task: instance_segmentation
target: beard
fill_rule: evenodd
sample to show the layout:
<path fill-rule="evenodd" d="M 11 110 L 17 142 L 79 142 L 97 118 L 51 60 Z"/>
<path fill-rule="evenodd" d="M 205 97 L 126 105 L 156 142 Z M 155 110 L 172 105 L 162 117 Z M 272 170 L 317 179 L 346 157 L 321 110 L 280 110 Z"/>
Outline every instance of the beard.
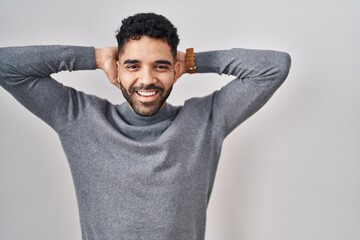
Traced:
<path fill-rule="evenodd" d="M 167 90 L 161 87 L 152 84 L 150 85 L 131 86 L 128 90 L 120 83 L 120 88 L 124 97 L 132 108 L 136 114 L 140 115 L 141 116 L 152 116 L 158 113 L 161 108 L 164 104 L 169 96 L 172 90 L 172 86 Z M 139 100 L 137 96 L 137 92 L 142 90 L 151 90 L 156 91 L 159 96 L 156 100 L 148 102 L 143 102 Z"/>

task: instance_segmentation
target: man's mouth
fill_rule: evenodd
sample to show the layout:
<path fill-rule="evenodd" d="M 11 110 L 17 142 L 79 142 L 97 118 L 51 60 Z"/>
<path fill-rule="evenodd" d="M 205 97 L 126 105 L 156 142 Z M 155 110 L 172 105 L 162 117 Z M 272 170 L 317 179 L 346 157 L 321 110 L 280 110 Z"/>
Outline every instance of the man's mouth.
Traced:
<path fill-rule="evenodd" d="M 163 92 L 164 89 L 161 87 L 153 85 L 150 85 L 146 86 L 142 85 L 140 86 L 136 86 L 131 89 L 130 92 L 136 93 L 138 96 L 148 98 L 154 97 L 162 92 Z"/>
<path fill-rule="evenodd" d="M 155 95 L 159 92 L 157 91 L 136 91 L 137 94 L 144 97 L 150 97 Z"/>

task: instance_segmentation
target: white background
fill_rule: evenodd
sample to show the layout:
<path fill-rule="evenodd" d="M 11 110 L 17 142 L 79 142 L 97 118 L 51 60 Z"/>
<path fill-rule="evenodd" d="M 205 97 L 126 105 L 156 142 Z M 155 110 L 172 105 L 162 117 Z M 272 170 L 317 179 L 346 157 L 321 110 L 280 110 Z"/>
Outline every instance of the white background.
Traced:
<path fill-rule="evenodd" d="M 288 52 L 292 58 L 292 68 L 287 80 L 263 108 L 234 131 L 225 141 L 213 193 L 208 210 L 206 240 L 316 240 L 360 240 L 360 80 L 358 72 L 360 60 L 360 0 L 305 0 L 301 1 L 281 0 L 161 1 L 136 0 L 132 1 L 100 1 L 0 0 L 0 47 L 9 46 L 43 44 L 66 44 L 102 47 L 116 44 L 115 31 L 120 25 L 123 18 L 139 12 L 154 12 L 162 14 L 169 18 L 179 30 L 181 41 L 179 49 L 193 47 L 198 51 L 221 49 L 236 47 L 279 50 Z M 0 93 L 0 240 L 79 240 L 81 235 L 75 194 L 69 168 L 57 136 L 47 125 L 32 115 L 1 88 Z M 98 70 L 82 72 L 57 74 L 56 78 L 63 83 L 108 99 L 115 103 L 123 101 L 121 94 L 117 89 L 108 83 L 104 74 Z M 177 82 L 170 100 L 173 105 L 182 104 L 185 99 L 195 96 L 203 96 L 226 84 L 232 78 L 210 74 L 185 76 Z"/>

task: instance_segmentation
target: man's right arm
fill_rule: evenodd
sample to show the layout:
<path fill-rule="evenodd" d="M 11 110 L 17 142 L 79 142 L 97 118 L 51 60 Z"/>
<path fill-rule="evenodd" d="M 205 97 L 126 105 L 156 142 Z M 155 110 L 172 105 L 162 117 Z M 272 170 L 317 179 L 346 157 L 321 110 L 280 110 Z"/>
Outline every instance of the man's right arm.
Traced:
<path fill-rule="evenodd" d="M 16 47 L 0 48 L 0 85 L 17 99 L 24 106 L 55 129 L 59 130 L 69 120 L 76 118 L 80 111 L 86 104 L 85 95 L 65 86 L 51 78 L 50 75 L 61 71 L 69 71 L 95 69 L 96 67 L 94 53 L 94 48 L 90 47 L 56 46 L 30 46 L 26 47 Z"/>

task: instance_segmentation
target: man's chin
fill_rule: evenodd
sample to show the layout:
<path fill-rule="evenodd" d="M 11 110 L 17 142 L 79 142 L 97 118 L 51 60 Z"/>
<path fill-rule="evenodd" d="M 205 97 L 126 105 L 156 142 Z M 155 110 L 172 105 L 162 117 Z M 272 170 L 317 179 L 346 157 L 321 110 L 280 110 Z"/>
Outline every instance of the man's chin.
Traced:
<path fill-rule="evenodd" d="M 136 114 L 140 116 L 147 117 L 156 115 L 160 110 L 161 108 L 158 106 L 154 105 L 146 106 L 145 107 L 143 103 L 142 106 L 132 106 L 133 109 Z M 149 104 L 144 104 L 147 105 Z"/>
<path fill-rule="evenodd" d="M 134 94 L 129 94 L 123 88 L 122 91 L 123 95 L 135 113 L 140 116 L 147 117 L 156 115 L 160 110 L 162 107 L 166 105 L 166 100 L 170 94 L 170 93 L 172 89 L 171 87 L 167 92 L 165 92 L 159 96 L 158 95 L 156 99 L 150 100 L 152 99 L 144 99 L 138 98 L 136 93 Z"/>

